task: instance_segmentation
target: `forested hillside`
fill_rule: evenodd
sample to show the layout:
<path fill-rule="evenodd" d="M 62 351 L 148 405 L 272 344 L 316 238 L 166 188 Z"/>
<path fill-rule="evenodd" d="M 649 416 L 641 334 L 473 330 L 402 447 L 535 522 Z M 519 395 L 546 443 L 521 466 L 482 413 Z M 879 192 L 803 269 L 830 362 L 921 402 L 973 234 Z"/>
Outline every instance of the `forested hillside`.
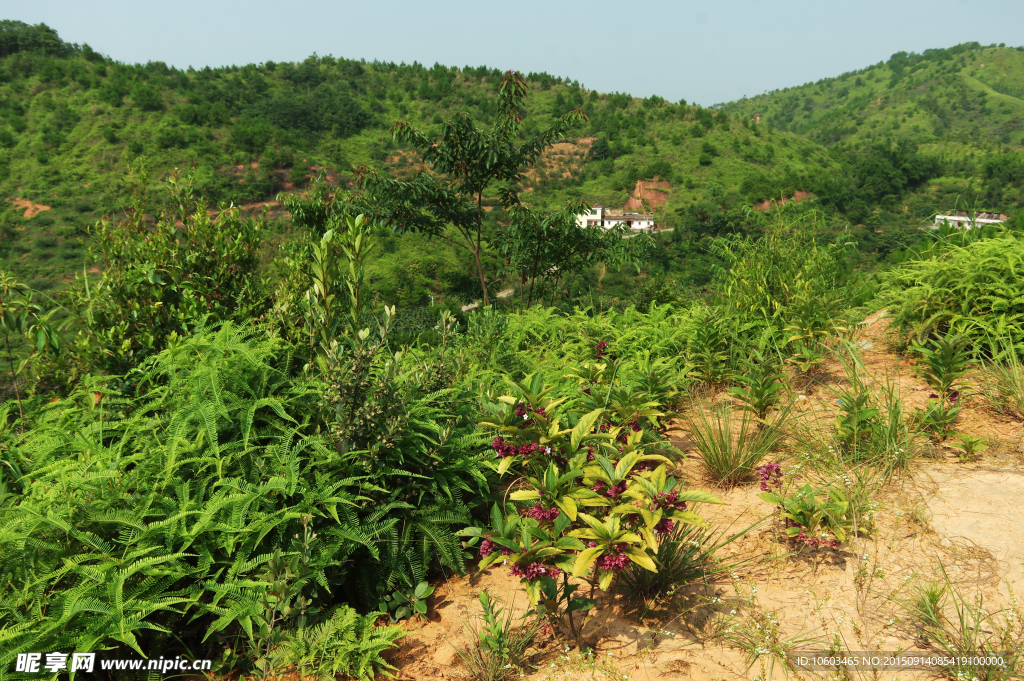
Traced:
<path fill-rule="evenodd" d="M 887 63 L 836 78 L 711 109 L 680 102 L 601 93 L 544 73 L 526 75 L 530 91 L 521 134 L 529 138 L 568 110 L 581 109 L 587 117 L 522 176 L 516 189 L 529 204 L 550 208 L 572 198 L 621 208 L 639 179 L 659 179 L 671 185 L 652 206 L 664 227 L 679 227 L 690 240 L 746 229 L 749 206 L 803 191 L 838 224 L 852 224 L 864 251 L 883 258 L 914 243 L 918 227 L 937 211 L 960 207 L 1017 212 L 1024 178 L 1018 92 L 1024 81 L 1024 52 L 970 44 L 918 55 L 897 54 Z M 158 63 L 124 65 L 83 46 L 65 43 L 50 29 L 6 21 L 0 29 L 0 188 L 2 198 L 0 264 L 42 289 L 67 281 L 86 264 L 87 228 L 102 216 L 118 213 L 127 163 L 145 158 L 152 188 L 173 168 L 192 168 L 194 191 L 214 208 L 223 202 L 260 208 L 284 192 L 300 191 L 321 172 L 329 183 L 352 189 L 356 167 L 369 167 L 396 178 L 409 178 L 424 167 L 417 155 L 391 139 L 390 126 L 401 119 L 434 133 L 458 110 L 485 124 L 495 113 L 499 69 L 371 63 L 313 55 L 302 62 L 181 70 Z M 471 297 L 470 288 L 423 272 L 463 270 L 467 264 L 443 244 L 425 261 L 421 242 L 412 236 L 387 247 L 399 252 L 378 267 L 393 300 L 426 300 L 426 293 Z M 646 269 L 690 281 L 706 281 L 703 250 L 685 246 Z M 491 229 L 507 222 L 492 188 L 485 197 Z M 278 204 L 270 203 L 272 231 L 287 230 L 288 220 Z M 409 270 L 408 258 L 422 258 Z"/>
<path fill-rule="evenodd" d="M 964 143 L 1005 145 L 1018 148 L 1024 145 L 1024 48 L 966 43 L 951 48 L 926 50 L 923 54 L 899 52 L 886 61 L 859 70 L 723 105 L 722 110 L 747 117 L 756 117 L 780 129 L 806 135 L 826 145 L 848 142 L 862 143 L 891 136 L 920 142 L 957 141 Z"/>
<path fill-rule="evenodd" d="M 353 168 L 364 164 L 402 177 L 420 166 L 391 140 L 389 128 L 396 119 L 435 129 L 454 112 L 464 110 L 484 122 L 495 112 L 495 88 L 502 74 L 497 69 L 367 63 L 314 55 L 302 62 L 181 71 L 159 63 L 121 65 L 86 46 L 67 45 L 50 29 L 6 22 L 0 54 L 0 194 L 8 198 L 2 220 L 5 265 L 40 285 L 82 265 L 82 228 L 117 210 L 117 195 L 127 160 L 145 156 L 156 180 L 172 168 L 195 166 L 195 190 L 210 203 L 252 204 L 271 200 L 282 190 L 300 189 L 321 169 L 342 186 L 351 182 Z M 878 201 L 879 190 L 857 190 L 863 181 L 840 166 L 822 147 L 799 136 L 759 126 L 752 119 L 654 97 L 642 100 L 623 94 L 602 94 L 543 73 L 527 75 L 532 94 L 523 131 L 528 136 L 571 108 L 583 109 L 588 119 L 526 175 L 520 190 L 535 190 L 529 200 L 550 206 L 570 197 L 621 207 L 637 179 L 659 177 L 672 183 L 661 222 L 713 233 L 736 228 L 743 206 L 803 189 L 831 195 L 835 206 L 859 214 Z M 912 148 L 893 152 L 899 164 L 917 159 Z M 922 172 L 915 170 L 898 184 L 911 186 Z"/>
<path fill-rule="evenodd" d="M 886 61 L 835 77 L 722 105 L 720 110 L 807 137 L 829 147 L 832 157 L 853 166 L 878 164 L 866 156 L 884 152 L 895 145 L 916 147 L 933 162 L 925 172 L 928 181 L 910 201 L 911 209 L 923 202 L 940 210 L 959 197 L 962 205 L 1011 213 L 1021 210 L 1024 187 L 1024 48 L 966 43 L 951 48 L 926 50 L 923 54 L 899 52 Z M 873 172 L 876 185 L 900 188 L 880 164 Z M 885 205 L 886 195 L 882 192 L 875 198 Z"/>

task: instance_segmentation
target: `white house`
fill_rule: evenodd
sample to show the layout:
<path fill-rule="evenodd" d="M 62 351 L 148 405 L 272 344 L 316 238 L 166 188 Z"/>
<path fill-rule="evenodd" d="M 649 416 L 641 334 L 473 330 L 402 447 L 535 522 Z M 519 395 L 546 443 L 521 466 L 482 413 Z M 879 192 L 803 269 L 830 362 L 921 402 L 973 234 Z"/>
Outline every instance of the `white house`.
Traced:
<path fill-rule="evenodd" d="M 631 231 L 636 233 L 653 231 L 656 226 L 654 213 L 627 212 L 621 209 L 610 209 L 597 205 L 592 208 L 591 212 L 578 216 L 578 223 L 580 227 L 589 227 L 596 226 L 609 229 L 617 225 L 624 224 Z"/>
<path fill-rule="evenodd" d="M 934 224 L 934 228 L 938 228 L 944 224 L 948 224 L 949 226 L 969 229 L 974 225 L 981 226 L 989 224 L 999 224 L 1005 222 L 1009 216 L 999 213 L 975 212 L 973 216 L 969 215 L 967 211 L 956 211 L 946 215 L 936 215 Z"/>

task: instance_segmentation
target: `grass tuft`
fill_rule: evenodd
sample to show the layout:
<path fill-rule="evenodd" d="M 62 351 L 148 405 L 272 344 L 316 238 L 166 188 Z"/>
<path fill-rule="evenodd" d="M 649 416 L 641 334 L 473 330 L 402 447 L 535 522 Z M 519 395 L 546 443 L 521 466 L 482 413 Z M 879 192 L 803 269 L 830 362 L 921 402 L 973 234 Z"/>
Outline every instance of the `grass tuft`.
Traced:
<path fill-rule="evenodd" d="M 740 411 L 738 415 L 728 403 L 713 407 L 692 409 L 684 421 L 684 428 L 697 449 L 703 465 L 709 475 L 727 485 L 733 486 L 749 478 L 765 456 L 779 444 L 783 436 L 782 428 L 788 417 L 790 407 L 778 411 L 770 422 L 762 421 L 749 411 Z"/>

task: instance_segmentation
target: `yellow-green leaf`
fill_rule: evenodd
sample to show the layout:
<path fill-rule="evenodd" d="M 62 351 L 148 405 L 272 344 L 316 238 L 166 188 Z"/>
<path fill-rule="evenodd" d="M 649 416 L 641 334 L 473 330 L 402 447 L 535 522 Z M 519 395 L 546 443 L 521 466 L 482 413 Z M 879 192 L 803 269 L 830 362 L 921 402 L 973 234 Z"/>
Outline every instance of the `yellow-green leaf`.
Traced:
<path fill-rule="evenodd" d="M 581 417 L 576 426 L 572 429 L 571 442 L 572 450 L 575 451 L 584 437 L 589 434 L 597 420 L 603 412 L 604 408 L 597 408 Z"/>
<path fill-rule="evenodd" d="M 598 547 L 586 549 L 579 554 L 576 559 L 574 564 L 572 573 L 574 577 L 582 576 L 592 565 L 601 554 L 604 548 Z"/>
<path fill-rule="evenodd" d="M 640 532 L 653 552 L 657 553 L 659 546 L 658 541 L 656 536 L 652 530 L 646 527 L 640 529 Z"/>
<path fill-rule="evenodd" d="M 501 475 L 505 474 L 511 466 L 514 461 L 515 461 L 515 457 L 510 456 L 503 459 L 500 463 L 498 467 L 498 474 Z"/>
<path fill-rule="evenodd" d="M 577 518 L 578 508 L 575 500 L 567 496 L 556 500 L 555 501 L 556 506 L 568 516 L 571 521 L 575 522 Z"/>
<path fill-rule="evenodd" d="M 653 572 L 657 572 L 657 567 L 649 555 L 644 551 L 635 547 L 628 547 L 625 552 L 630 559 L 635 563 L 648 570 Z"/>

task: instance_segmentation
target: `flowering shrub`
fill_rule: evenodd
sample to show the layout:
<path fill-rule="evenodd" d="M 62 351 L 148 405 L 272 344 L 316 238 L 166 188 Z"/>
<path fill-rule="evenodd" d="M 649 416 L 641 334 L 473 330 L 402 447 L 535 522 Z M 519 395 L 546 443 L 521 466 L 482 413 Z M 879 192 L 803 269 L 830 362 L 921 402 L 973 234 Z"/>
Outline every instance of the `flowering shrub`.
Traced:
<path fill-rule="evenodd" d="M 783 521 L 785 535 L 790 541 L 812 548 L 836 548 L 845 541 L 854 526 L 849 511 L 849 504 L 842 493 L 834 487 L 829 486 L 822 490 L 815 490 L 809 482 L 791 492 L 782 483 L 784 476 L 782 469 L 775 463 L 760 467 L 759 472 L 763 492 L 759 495 L 761 499 L 777 506 L 779 518 Z"/>
<path fill-rule="evenodd" d="M 518 386 L 524 397 L 505 396 L 489 408 L 490 418 L 481 423 L 500 432 L 492 441 L 499 473 L 518 476 L 505 508 L 493 507 L 490 528 L 470 527 L 462 533 L 479 541 L 480 569 L 507 563 L 511 574 L 519 577 L 537 610 L 578 638 L 581 624 L 573 613 L 592 609 L 594 600 L 575 596 L 580 578 L 594 589 L 608 590 L 616 577 L 632 563 L 654 573 L 660 536 L 672 531 L 680 523 L 704 524 L 702 518 L 688 506 L 694 503 L 722 503 L 709 493 L 683 489 L 683 484 L 667 474 L 668 457 L 652 452 L 658 437 L 642 429 L 638 420 L 660 414 L 658 403 L 634 388 L 618 388 L 624 392 L 619 402 L 609 399 L 599 405 L 587 395 L 576 401 L 586 411 L 557 414 L 555 409 L 564 402 L 550 398 L 551 389 L 534 376 Z M 604 396 L 615 395 L 616 387 L 605 388 Z M 562 428 L 563 419 L 574 424 L 572 428 Z"/>

